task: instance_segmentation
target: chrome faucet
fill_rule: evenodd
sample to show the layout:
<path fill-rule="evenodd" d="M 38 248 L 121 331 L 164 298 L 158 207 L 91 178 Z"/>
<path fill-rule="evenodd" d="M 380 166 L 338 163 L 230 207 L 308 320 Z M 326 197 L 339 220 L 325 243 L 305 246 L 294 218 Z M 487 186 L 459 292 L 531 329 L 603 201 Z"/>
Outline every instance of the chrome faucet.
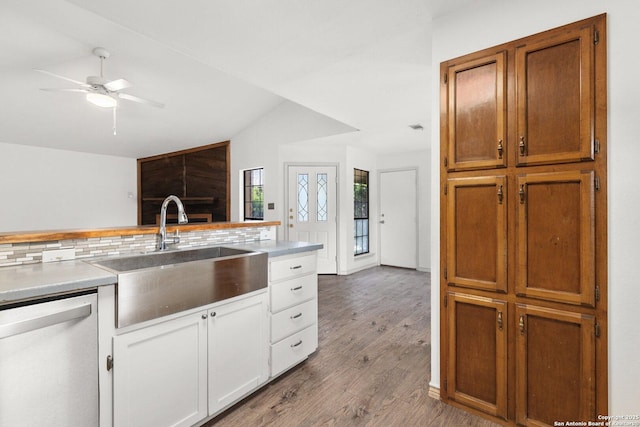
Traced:
<path fill-rule="evenodd" d="M 178 197 L 174 195 L 169 195 L 163 202 L 161 207 L 160 220 L 159 239 L 158 250 L 166 250 L 166 217 L 168 204 L 172 201 L 176 203 L 178 211 L 178 224 L 184 224 L 188 223 L 188 219 L 186 214 L 184 210 L 184 206 Z M 176 229 L 176 233 L 172 240 L 172 243 L 179 243 L 180 241 L 178 233 Z"/>

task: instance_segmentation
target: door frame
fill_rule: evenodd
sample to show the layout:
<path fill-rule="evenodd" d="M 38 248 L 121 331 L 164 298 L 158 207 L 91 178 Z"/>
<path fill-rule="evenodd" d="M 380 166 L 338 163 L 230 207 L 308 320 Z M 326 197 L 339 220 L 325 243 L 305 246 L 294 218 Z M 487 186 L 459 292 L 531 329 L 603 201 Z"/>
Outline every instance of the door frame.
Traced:
<path fill-rule="evenodd" d="M 341 249 L 340 230 L 340 219 L 341 215 L 340 204 L 340 176 L 341 172 L 340 163 L 332 162 L 294 162 L 284 162 L 283 181 L 284 179 L 284 197 L 282 215 L 282 224 L 285 225 L 284 236 L 285 240 L 288 240 L 289 234 L 289 230 L 287 216 L 288 215 L 287 208 L 289 201 L 290 192 L 289 173 L 289 168 L 294 167 L 334 167 L 336 171 L 335 186 L 336 212 L 336 246 L 335 250 L 336 256 L 336 274 L 339 274 L 340 270 Z"/>
<path fill-rule="evenodd" d="M 420 250 L 419 241 L 419 221 L 420 213 L 419 176 L 419 170 L 418 166 L 413 166 L 409 167 L 394 168 L 384 169 L 380 169 L 377 171 L 378 179 L 377 183 L 378 189 L 377 201 L 378 205 L 378 217 L 376 219 L 378 238 L 377 250 L 379 255 L 378 260 L 378 265 L 381 265 L 382 257 L 382 236 L 381 231 L 380 216 L 382 205 L 382 187 L 381 185 L 382 173 L 415 171 L 415 180 L 414 185 L 416 197 L 414 202 L 415 206 L 415 225 L 416 233 L 414 242 L 415 246 L 415 259 L 416 271 L 419 271 Z"/>

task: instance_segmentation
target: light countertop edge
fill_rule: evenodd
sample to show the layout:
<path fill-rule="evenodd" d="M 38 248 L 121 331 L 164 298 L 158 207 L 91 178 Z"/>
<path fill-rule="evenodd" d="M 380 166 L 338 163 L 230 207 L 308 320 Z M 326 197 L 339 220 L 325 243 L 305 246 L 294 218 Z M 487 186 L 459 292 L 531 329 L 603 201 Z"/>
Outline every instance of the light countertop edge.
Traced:
<path fill-rule="evenodd" d="M 232 246 L 241 249 L 264 252 L 266 252 L 269 257 L 275 257 L 311 251 L 322 249 L 324 245 L 317 243 L 290 241 L 264 240 L 248 243 L 237 243 L 223 246 Z"/>
<path fill-rule="evenodd" d="M 20 301 L 47 297 L 52 295 L 83 290 L 116 283 L 117 279 L 116 275 L 89 263 L 93 259 L 80 260 L 75 260 L 47 263 L 30 264 L 19 266 L 0 267 L 0 306 Z M 300 253 L 322 249 L 322 244 L 303 242 L 266 240 L 254 242 L 226 244 L 222 246 L 232 246 L 242 249 L 265 252 L 271 257 L 275 257 Z"/>
<path fill-rule="evenodd" d="M 51 295 L 82 290 L 116 283 L 116 275 L 80 260 L 71 260 L 58 262 L 31 264 L 19 266 L 4 267 L 0 268 L 0 305 L 30 299 L 46 297 Z"/>

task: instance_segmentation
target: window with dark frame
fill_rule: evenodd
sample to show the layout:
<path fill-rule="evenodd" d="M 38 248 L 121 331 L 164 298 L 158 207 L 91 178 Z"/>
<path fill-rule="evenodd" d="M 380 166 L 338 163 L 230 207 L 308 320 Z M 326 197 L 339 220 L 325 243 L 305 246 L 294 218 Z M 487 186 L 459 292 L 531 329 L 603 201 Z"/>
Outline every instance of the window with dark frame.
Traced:
<path fill-rule="evenodd" d="M 358 169 L 354 169 L 354 255 L 359 255 L 369 253 L 369 190 L 368 185 L 370 172 Z"/>
<path fill-rule="evenodd" d="M 264 220 L 264 206 L 263 183 L 263 168 L 244 170 L 244 220 Z"/>

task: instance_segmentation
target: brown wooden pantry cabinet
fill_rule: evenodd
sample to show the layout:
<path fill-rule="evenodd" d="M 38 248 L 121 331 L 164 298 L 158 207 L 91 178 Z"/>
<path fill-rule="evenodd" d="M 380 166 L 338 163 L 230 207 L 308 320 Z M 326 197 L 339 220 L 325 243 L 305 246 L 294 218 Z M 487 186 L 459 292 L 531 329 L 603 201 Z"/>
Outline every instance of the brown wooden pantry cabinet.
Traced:
<path fill-rule="evenodd" d="M 170 195 L 177 195 L 184 205 L 190 223 L 195 222 L 212 222 L 229 221 L 230 210 L 229 177 L 229 141 L 138 159 L 138 225 L 151 225 L 159 223 L 160 209 L 165 198 Z M 177 208 L 172 202 L 168 207 L 167 223 L 177 223 Z"/>
<path fill-rule="evenodd" d="M 606 141 L 607 137 L 606 84 L 606 15 L 601 15 L 441 63 L 441 266 L 441 399 L 508 424 L 540 426 L 553 425 L 555 421 L 589 421 L 607 413 L 607 232 Z"/>

